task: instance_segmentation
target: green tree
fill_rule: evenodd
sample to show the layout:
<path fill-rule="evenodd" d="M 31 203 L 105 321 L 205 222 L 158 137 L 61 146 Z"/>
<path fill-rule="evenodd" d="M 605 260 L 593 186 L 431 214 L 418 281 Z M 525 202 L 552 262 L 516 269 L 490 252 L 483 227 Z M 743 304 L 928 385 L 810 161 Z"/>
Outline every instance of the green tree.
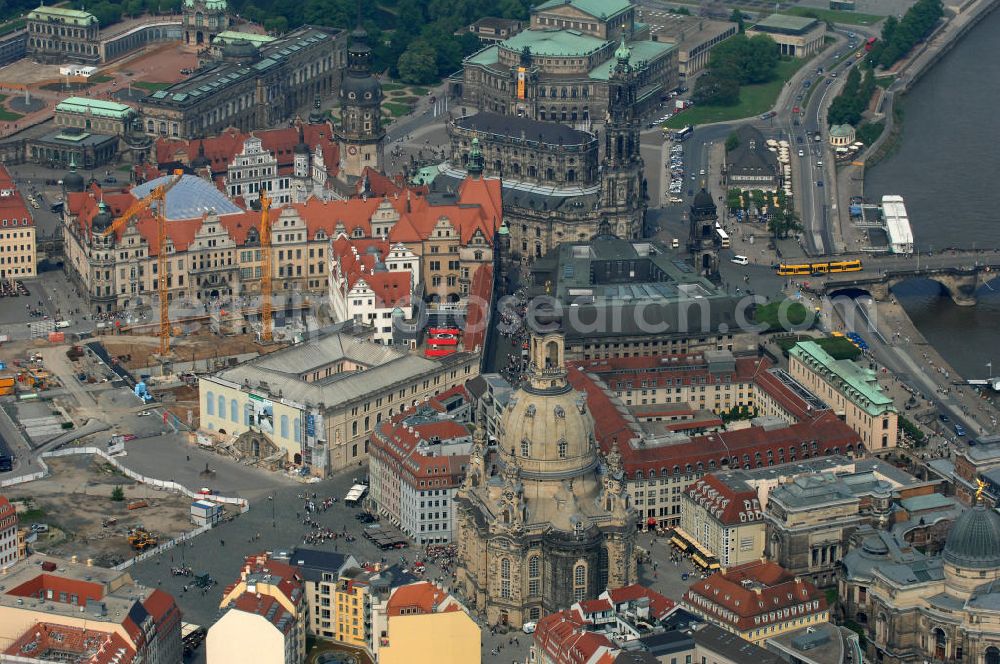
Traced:
<path fill-rule="evenodd" d="M 736 79 L 722 75 L 710 69 L 697 79 L 692 96 L 694 102 L 701 105 L 726 106 L 731 106 L 739 103 L 739 84 Z"/>
<path fill-rule="evenodd" d="M 125 497 L 123 487 L 120 485 L 116 485 L 111 492 L 111 500 L 118 502 L 124 501 Z"/>
<path fill-rule="evenodd" d="M 437 55 L 431 46 L 418 40 L 411 44 L 400 57 L 397 66 L 399 77 L 403 82 L 413 84 L 429 84 L 436 81 L 438 72 Z"/>
<path fill-rule="evenodd" d="M 280 35 L 288 31 L 288 20 L 282 16 L 268 18 L 264 22 L 264 28 L 268 33 Z"/>
<path fill-rule="evenodd" d="M 745 32 L 745 24 L 742 11 L 738 8 L 734 8 L 731 13 L 729 20 L 732 22 L 737 23 L 739 33 L 741 34 Z"/>
<path fill-rule="evenodd" d="M 681 15 L 690 16 L 691 14 L 690 10 L 686 7 L 683 6 L 679 6 L 669 11 L 674 14 Z"/>
<path fill-rule="evenodd" d="M 736 149 L 740 145 L 740 141 L 738 136 L 735 131 L 729 134 L 726 140 L 725 144 L 725 148 L 726 152 L 731 152 Z"/>

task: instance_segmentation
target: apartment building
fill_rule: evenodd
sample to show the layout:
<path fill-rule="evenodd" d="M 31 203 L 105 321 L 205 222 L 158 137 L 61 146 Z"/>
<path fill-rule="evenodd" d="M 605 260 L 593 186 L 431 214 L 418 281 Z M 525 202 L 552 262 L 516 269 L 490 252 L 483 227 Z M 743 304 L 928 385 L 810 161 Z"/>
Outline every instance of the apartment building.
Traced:
<path fill-rule="evenodd" d="M 482 651 L 480 628 L 457 599 L 432 582 L 422 581 L 397 587 L 388 598 L 385 609 L 385 625 L 378 635 L 377 661 L 381 664 L 480 664 Z"/>
<path fill-rule="evenodd" d="M 455 514 L 454 495 L 463 482 L 472 446 L 472 436 L 467 421 L 471 412 L 469 396 L 464 386 L 458 386 L 397 415 L 376 428 L 370 455 L 371 498 L 382 513 L 419 544 L 438 544 L 451 542 L 455 534 Z"/>
<path fill-rule="evenodd" d="M 0 598 L 0 658 L 16 661 L 86 661 L 98 650 L 117 656 L 119 661 L 137 661 L 178 664 L 182 661 L 181 613 L 172 596 L 158 589 L 151 589 L 135 582 L 128 573 L 38 554 L 34 554 L 4 570 L 3 585 Z"/>
<path fill-rule="evenodd" d="M 715 561 L 700 559 L 701 567 L 712 569 L 712 561 L 718 566 L 729 567 L 759 559 L 764 547 L 765 531 L 762 508 L 756 491 L 748 484 L 739 480 L 724 482 L 718 475 L 708 474 L 694 482 L 685 489 L 682 495 L 682 533 L 688 534 L 711 553 Z M 700 557 L 696 551 L 692 557 Z"/>
<path fill-rule="evenodd" d="M 0 279 L 18 279 L 31 278 L 37 276 L 36 231 L 34 220 L 23 197 L 6 168 L 0 165 Z"/>
<path fill-rule="evenodd" d="M 836 360 L 815 342 L 807 341 L 796 344 L 789 352 L 789 373 L 807 388 L 829 403 L 839 416 L 860 435 L 866 448 L 874 452 L 895 448 L 898 442 L 898 413 L 891 398 L 882 392 L 874 370 L 865 368 L 850 360 Z"/>
<path fill-rule="evenodd" d="M 14 506 L 4 496 L 0 495 L 0 569 L 4 569 L 13 565 L 20 558 L 18 528 L 18 520 Z"/>
<path fill-rule="evenodd" d="M 206 640 L 207 661 L 211 664 L 243 661 L 264 664 L 300 664 L 306 656 L 305 646 L 307 606 L 301 578 L 294 567 L 262 553 L 246 557 L 239 579 L 225 589 L 219 608 L 225 613 L 209 628 Z"/>

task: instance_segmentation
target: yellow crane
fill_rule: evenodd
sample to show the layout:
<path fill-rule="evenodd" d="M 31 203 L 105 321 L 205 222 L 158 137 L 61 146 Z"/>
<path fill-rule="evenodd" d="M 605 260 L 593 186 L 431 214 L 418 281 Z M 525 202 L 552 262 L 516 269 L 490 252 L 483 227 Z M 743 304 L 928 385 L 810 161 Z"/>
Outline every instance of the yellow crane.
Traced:
<path fill-rule="evenodd" d="M 262 272 L 260 285 L 262 302 L 261 307 L 261 320 L 262 324 L 261 339 L 264 343 L 273 341 L 272 330 L 272 285 L 271 278 L 272 268 L 271 245 L 271 231 L 269 213 L 271 201 L 266 192 L 261 190 L 260 199 L 261 210 L 260 227 L 260 239 L 262 254 Z"/>
<path fill-rule="evenodd" d="M 133 204 L 121 215 L 115 219 L 108 228 L 99 234 L 102 238 L 125 229 L 132 220 L 145 211 L 151 209 L 156 203 L 154 212 L 157 222 L 158 244 L 158 292 L 160 303 L 160 355 L 165 356 L 169 353 L 171 329 L 169 316 L 167 275 L 168 267 L 166 248 L 166 193 L 180 181 L 183 174 L 183 170 L 177 169 L 169 181 L 156 187 L 147 195 Z"/>

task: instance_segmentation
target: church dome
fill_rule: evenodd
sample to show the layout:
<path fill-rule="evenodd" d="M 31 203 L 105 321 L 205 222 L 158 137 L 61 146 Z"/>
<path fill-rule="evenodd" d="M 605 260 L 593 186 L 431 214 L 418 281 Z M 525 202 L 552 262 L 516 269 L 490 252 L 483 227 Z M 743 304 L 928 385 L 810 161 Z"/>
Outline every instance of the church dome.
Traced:
<path fill-rule="evenodd" d="M 562 338 L 554 333 L 543 336 L 533 336 L 531 340 L 531 376 L 527 384 L 514 394 L 502 418 L 501 455 L 508 460 L 512 453 L 516 458 L 524 478 L 577 475 L 597 467 L 597 451 L 594 432 L 594 421 L 587 407 L 585 395 L 572 389 L 566 379 L 562 361 L 563 353 Z"/>
<path fill-rule="evenodd" d="M 85 187 L 85 182 L 83 177 L 73 169 L 63 177 L 63 186 L 67 192 L 82 192 Z"/>
<path fill-rule="evenodd" d="M 1000 514 L 979 502 L 973 509 L 969 510 L 956 520 L 947 538 L 943 553 L 944 561 L 959 568 L 992 569 L 1000 567 L 1000 528 Z"/>

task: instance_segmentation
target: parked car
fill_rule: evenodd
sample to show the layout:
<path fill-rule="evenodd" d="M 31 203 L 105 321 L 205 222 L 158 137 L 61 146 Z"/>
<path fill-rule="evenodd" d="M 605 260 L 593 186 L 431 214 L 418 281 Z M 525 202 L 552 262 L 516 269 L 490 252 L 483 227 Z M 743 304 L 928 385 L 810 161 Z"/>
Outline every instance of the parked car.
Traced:
<path fill-rule="evenodd" d="M 748 265 L 749 261 L 748 257 L 741 255 L 735 255 L 731 260 L 732 263 L 740 265 Z"/>

